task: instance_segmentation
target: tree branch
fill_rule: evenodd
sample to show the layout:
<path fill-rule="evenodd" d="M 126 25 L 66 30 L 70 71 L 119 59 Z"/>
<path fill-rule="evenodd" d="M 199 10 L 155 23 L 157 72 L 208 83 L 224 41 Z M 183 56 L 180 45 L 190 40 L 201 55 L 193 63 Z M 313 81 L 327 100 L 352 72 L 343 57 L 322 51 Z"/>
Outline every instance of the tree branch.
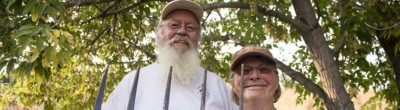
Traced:
<path fill-rule="evenodd" d="M 65 8 L 68 8 L 76 6 L 87 6 L 96 4 L 105 3 L 112 2 L 116 0 L 77 0 L 73 2 L 69 2 L 63 3 L 63 4 Z"/>
<path fill-rule="evenodd" d="M 324 101 L 325 104 L 329 104 L 333 102 L 329 99 L 329 98 L 325 91 L 318 85 L 316 84 L 311 80 L 307 78 L 302 74 L 294 70 L 288 66 L 286 65 L 282 62 L 276 59 L 275 60 L 277 61 L 277 65 L 280 70 L 287 75 L 293 79 L 298 82 L 302 85 L 308 90 L 314 94 L 315 94 Z"/>
<path fill-rule="evenodd" d="M 319 0 L 313 0 L 315 3 L 317 10 L 316 8 L 317 12 L 316 10 L 317 17 L 318 15 L 317 21 L 319 21 L 321 17 L 322 16 L 320 7 L 318 1 Z"/>
<path fill-rule="evenodd" d="M 371 28 L 375 29 L 376 30 L 386 30 L 396 27 L 399 23 L 400 25 L 400 21 L 391 26 L 383 28 L 379 28 L 372 26 L 369 24 L 365 22 L 363 23 L 366 25 Z"/>
<path fill-rule="evenodd" d="M 84 24 L 91 21 L 91 20 L 100 18 L 104 18 L 108 16 L 121 13 L 126 12 L 144 3 L 152 1 L 158 1 L 156 0 L 142 0 L 138 2 L 130 5 L 126 7 L 112 12 L 106 13 L 102 13 L 94 17 L 90 18 L 87 20 L 81 23 Z"/>
<path fill-rule="evenodd" d="M 339 42 L 334 48 L 332 51 L 333 51 L 335 55 L 337 53 L 341 50 L 339 49 L 342 49 L 345 44 L 347 37 L 343 35 L 339 36 L 341 37 Z"/>
<path fill-rule="evenodd" d="M 340 19 L 340 38 L 341 36 L 339 43 L 335 46 L 333 50 L 334 54 L 338 53 L 340 50 L 344 45 L 346 40 L 346 36 L 344 34 L 344 26 L 343 28 L 344 23 L 342 19 Z M 343 18 L 344 16 L 344 9 L 345 3 L 344 5 L 344 0 L 339 0 L 340 16 L 340 18 Z"/>
<path fill-rule="evenodd" d="M 109 25 L 94 38 L 96 39 L 93 39 L 89 44 L 88 42 L 88 46 L 87 44 L 85 48 L 87 48 L 95 43 L 100 37 L 102 35 L 107 31 L 109 31 L 111 26 Z"/>
<path fill-rule="evenodd" d="M 116 32 L 116 30 L 118 18 L 117 19 L 117 15 L 116 13 L 113 17 L 112 33 L 112 37 L 114 41 L 116 33 L 115 30 Z M 117 9 L 119 4 L 119 1 L 117 1 L 115 2 L 116 6 L 115 9 Z"/>
<path fill-rule="evenodd" d="M 151 59 L 155 59 L 156 57 L 157 56 L 148 51 L 148 49 L 144 49 L 134 44 L 137 44 L 132 42 L 133 41 L 128 40 L 128 43 L 129 41 L 132 45 L 129 46 L 139 50 L 147 56 L 151 58 Z"/>
<path fill-rule="evenodd" d="M 257 6 L 257 11 L 265 16 L 270 16 L 275 17 L 279 19 L 284 22 L 288 23 L 291 25 L 301 29 L 302 28 L 307 27 L 307 25 L 303 24 L 301 21 L 293 19 L 288 16 L 287 16 L 282 13 L 275 11 L 266 9 L 261 6 Z M 221 8 L 233 8 L 246 9 L 250 9 L 250 5 L 248 3 L 232 2 L 228 2 L 226 3 L 213 3 L 202 5 L 204 11 L 205 10 L 211 10 Z"/>
<path fill-rule="evenodd" d="M 232 40 L 235 44 L 235 46 L 239 45 L 243 47 L 247 44 L 243 43 L 245 42 L 238 39 L 233 35 L 228 33 L 226 36 L 220 36 L 223 38 L 228 38 L 225 40 Z"/>
<path fill-rule="evenodd" d="M 208 19 L 211 14 L 211 12 L 209 12 L 206 17 L 206 18 L 201 21 L 202 25 L 203 25 L 206 20 Z"/>

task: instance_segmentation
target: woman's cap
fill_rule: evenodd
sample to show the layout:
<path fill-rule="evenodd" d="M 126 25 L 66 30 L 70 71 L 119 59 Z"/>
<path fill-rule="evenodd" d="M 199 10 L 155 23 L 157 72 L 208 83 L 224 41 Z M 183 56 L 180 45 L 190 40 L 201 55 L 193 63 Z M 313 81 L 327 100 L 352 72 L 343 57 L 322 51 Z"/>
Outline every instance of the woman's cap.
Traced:
<path fill-rule="evenodd" d="M 232 62 L 230 68 L 232 70 L 236 67 L 239 62 L 243 59 L 250 56 L 258 56 L 263 57 L 272 61 L 273 65 L 277 66 L 276 65 L 276 62 L 273 56 L 269 50 L 265 48 L 253 46 L 247 46 L 238 51 L 233 55 Z"/>

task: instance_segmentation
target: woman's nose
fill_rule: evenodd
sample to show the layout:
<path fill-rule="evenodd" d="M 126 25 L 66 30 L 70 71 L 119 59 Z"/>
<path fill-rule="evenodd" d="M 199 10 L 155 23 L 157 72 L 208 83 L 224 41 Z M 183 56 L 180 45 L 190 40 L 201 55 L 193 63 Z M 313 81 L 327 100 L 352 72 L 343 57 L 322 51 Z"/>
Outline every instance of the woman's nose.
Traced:
<path fill-rule="evenodd" d="M 260 75 L 259 77 L 260 73 L 258 72 L 261 72 L 257 70 L 259 69 L 253 68 L 252 71 L 251 70 L 249 76 L 250 80 L 253 80 L 260 79 Z"/>

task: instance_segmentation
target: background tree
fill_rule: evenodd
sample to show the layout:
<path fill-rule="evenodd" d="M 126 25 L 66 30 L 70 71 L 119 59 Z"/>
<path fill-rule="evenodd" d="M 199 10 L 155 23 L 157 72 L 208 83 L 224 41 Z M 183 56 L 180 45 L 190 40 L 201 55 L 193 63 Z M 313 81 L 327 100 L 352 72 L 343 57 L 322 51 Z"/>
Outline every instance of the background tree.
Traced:
<path fill-rule="evenodd" d="M 358 0 L 354 1 L 304 0 L 281 1 L 251 0 L 228 1 L 216 0 L 211 1 L 199 0 L 206 12 L 203 18 L 203 36 L 201 52 L 202 65 L 206 65 L 226 80 L 229 73 L 229 62 L 232 56 L 222 48 L 249 45 L 257 45 L 272 48 L 281 48 L 276 43 L 295 44 L 299 49 L 293 56 L 294 61 L 287 64 L 283 63 L 284 58 L 278 59 L 278 68 L 284 73 L 283 77 L 289 77 L 293 80 L 284 80 L 286 87 L 295 87 L 297 92 L 301 94 L 299 102 L 306 96 L 312 95 L 316 101 L 315 105 L 322 108 L 331 109 L 355 109 L 350 99 L 358 93 L 372 89 L 378 93 L 375 97 L 387 100 L 393 109 L 398 108 L 400 99 L 399 59 L 400 45 L 399 41 L 400 5 L 399 0 L 381 1 L 370 1 Z M 2 73 L 0 94 L 1 96 L 0 105 L 13 105 L 28 106 L 34 104 L 44 104 L 46 109 L 92 109 L 101 78 L 101 73 L 107 65 L 111 65 L 105 97 L 107 97 L 125 74 L 137 68 L 155 62 L 154 41 L 154 28 L 158 21 L 161 8 L 168 2 L 163 0 L 74 0 L 70 1 L 46 0 L 3 0 L 0 4 L 0 66 L 0 73 Z M 378 57 L 373 61 L 367 59 L 372 56 Z M 276 56 L 291 56 L 273 53 Z"/>

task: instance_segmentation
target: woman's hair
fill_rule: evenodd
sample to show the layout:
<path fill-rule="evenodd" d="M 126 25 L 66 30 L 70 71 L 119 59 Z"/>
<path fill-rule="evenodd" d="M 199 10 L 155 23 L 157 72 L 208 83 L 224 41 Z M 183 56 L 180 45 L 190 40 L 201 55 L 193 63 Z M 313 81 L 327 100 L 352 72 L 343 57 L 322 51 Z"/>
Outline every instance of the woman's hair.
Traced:
<path fill-rule="evenodd" d="M 233 89 L 234 79 L 233 77 L 235 73 L 234 71 L 231 71 L 230 80 L 230 84 L 232 85 L 231 90 L 231 96 L 233 101 L 237 104 L 239 104 L 239 97 L 234 93 L 232 87 Z M 282 92 L 280 85 L 279 87 L 279 82 L 278 84 L 278 88 L 275 92 L 273 97 L 273 101 L 274 103 L 277 102 L 281 95 L 281 91 Z M 256 58 L 263 61 L 268 62 L 264 59 L 259 57 L 254 57 Z M 277 69 L 276 68 L 274 72 L 278 75 L 276 75 L 279 80 L 279 77 Z M 237 68 L 236 66 L 235 68 Z"/>

